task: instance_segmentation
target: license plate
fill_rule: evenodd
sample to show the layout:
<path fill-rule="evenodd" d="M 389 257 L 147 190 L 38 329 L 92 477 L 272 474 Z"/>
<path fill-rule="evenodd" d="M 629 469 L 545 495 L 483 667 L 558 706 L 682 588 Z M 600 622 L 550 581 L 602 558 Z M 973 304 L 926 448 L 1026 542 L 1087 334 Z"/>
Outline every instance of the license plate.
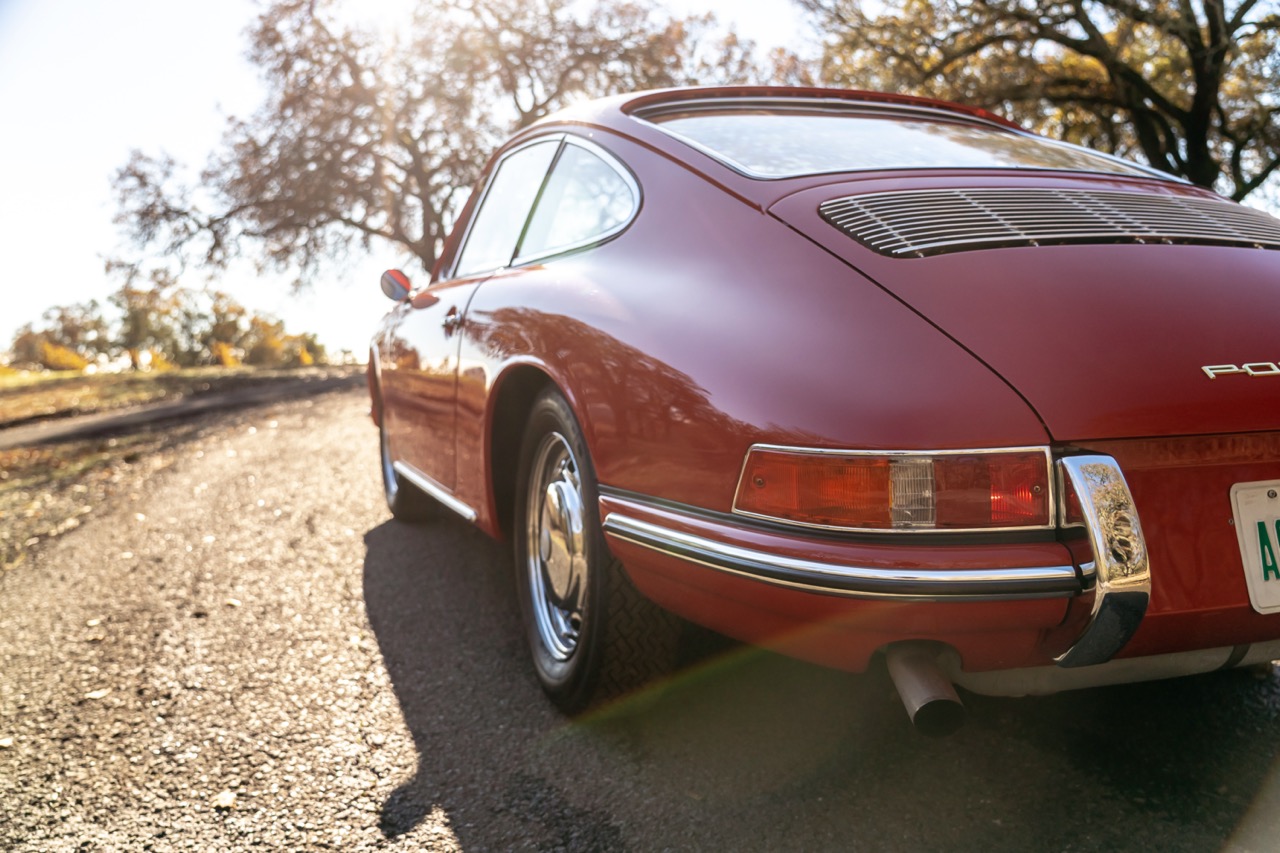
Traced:
<path fill-rule="evenodd" d="M 1280 480 L 1262 482 L 1242 483 L 1232 486 L 1231 495 L 1235 523 L 1252 608 L 1261 613 L 1280 612 Z"/>

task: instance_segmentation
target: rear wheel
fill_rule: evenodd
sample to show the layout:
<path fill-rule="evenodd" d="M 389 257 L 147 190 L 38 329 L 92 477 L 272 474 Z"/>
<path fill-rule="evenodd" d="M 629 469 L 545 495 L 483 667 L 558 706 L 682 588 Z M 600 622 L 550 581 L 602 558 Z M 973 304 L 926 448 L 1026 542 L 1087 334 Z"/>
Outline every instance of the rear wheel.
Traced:
<path fill-rule="evenodd" d="M 607 549 L 599 520 L 595 476 L 582 434 L 565 399 L 550 389 L 535 402 L 521 447 L 514 540 L 518 592 L 534 666 L 543 689 L 557 706 L 570 713 L 640 686 L 669 671 L 676 657 L 682 622 L 640 595 Z"/>

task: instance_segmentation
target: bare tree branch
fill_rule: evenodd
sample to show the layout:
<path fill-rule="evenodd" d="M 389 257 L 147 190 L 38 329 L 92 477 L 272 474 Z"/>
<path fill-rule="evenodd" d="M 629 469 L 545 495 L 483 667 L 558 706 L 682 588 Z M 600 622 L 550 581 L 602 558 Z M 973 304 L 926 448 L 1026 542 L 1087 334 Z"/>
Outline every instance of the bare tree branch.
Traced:
<path fill-rule="evenodd" d="M 415 23 L 395 50 L 387 50 L 370 34 L 338 24 L 325 0 L 278 0 L 263 11 L 251 35 L 250 57 L 260 69 L 268 93 L 264 104 L 249 120 L 229 121 L 222 143 L 196 182 L 183 183 L 172 160 L 135 154 L 116 174 L 117 221 L 137 246 L 220 268 L 243 253 L 306 280 L 328 259 L 376 242 L 389 243 L 413 254 L 427 271 L 435 266 L 459 201 L 477 179 L 488 153 L 514 128 L 527 126 L 576 96 L 696 82 L 765 82 L 772 67 L 797 76 L 803 64 L 793 57 L 771 65 L 757 61 L 750 43 L 728 38 L 716 49 L 710 17 L 663 21 L 648 0 L 597 0 L 594 6 L 557 0 L 422 0 Z"/>
<path fill-rule="evenodd" d="M 1139 155 L 1157 167 L 1241 199 L 1274 176 L 1280 149 L 1280 121 L 1271 110 L 1280 100 L 1280 7 L 1274 0 L 1152 0 L 1049 0 L 939 0 L 793 0 L 831 34 L 823 64 L 823 77 L 828 83 L 914 92 L 1004 110 L 1033 129 L 1124 155 Z"/>

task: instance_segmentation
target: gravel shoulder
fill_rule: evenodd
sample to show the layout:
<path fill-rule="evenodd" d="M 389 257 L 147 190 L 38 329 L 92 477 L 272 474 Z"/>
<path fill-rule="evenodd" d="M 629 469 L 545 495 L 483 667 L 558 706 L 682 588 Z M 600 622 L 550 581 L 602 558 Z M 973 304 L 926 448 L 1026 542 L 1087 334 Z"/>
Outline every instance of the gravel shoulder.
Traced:
<path fill-rule="evenodd" d="M 366 497 L 355 516 L 344 496 L 322 487 L 328 481 L 344 483 L 343 461 L 321 443 L 369 444 L 371 427 L 358 408 L 358 394 L 347 394 L 300 401 L 206 421 L 185 441 L 165 449 L 163 463 L 116 483 L 110 506 L 100 507 L 82 528 L 37 550 L 29 565 L 0 577 L 0 602 L 6 615 L 0 643 L 0 736 L 13 742 L 0 753 L 0 848 L 26 850 L 238 849 L 266 845 L 269 849 L 345 847 L 339 827 L 377 822 L 377 781 L 397 767 L 395 729 L 380 722 L 395 715 L 393 695 L 376 687 L 384 677 L 359 599 L 364 529 L 377 524 L 376 505 Z M 320 427 L 338 408 L 337 435 Z M 360 813 L 373 813 L 373 821 L 351 820 Z M 369 476 L 354 478 L 369 493 Z"/>
<path fill-rule="evenodd" d="M 219 416 L 245 408 L 363 386 L 363 371 L 353 367 L 327 367 L 292 371 L 229 371 L 216 375 L 200 371 L 144 379 L 136 377 L 101 377 L 106 386 L 92 385 L 92 378 L 56 381 L 8 390 L 24 394 L 27 406 L 43 405 L 39 391 L 49 384 L 59 390 L 47 395 L 47 403 L 58 415 L 16 425 L 0 424 L 0 555 L 0 575 L 21 567 L 32 547 L 77 528 L 95 508 L 110 505 L 119 487 L 170 465 L 174 449 L 191 440 Z M 104 391 L 133 390 L 130 399 L 149 399 L 147 403 L 72 414 L 67 394 L 78 393 L 101 404 Z"/>

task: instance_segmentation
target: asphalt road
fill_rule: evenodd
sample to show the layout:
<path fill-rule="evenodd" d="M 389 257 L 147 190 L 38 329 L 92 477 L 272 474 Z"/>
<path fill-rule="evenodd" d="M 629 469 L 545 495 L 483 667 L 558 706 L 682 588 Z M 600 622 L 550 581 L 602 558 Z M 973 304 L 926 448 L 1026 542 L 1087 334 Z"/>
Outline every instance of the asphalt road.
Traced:
<path fill-rule="evenodd" d="M 1019 700 L 969 699 L 971 722 L 952 738 L 929 741 L 912 732 L 885 676 L 853 678 L 733 646 L 701 660 L 666 688 L 581 720 L 565 720 L 543 700 L 525 658 L 506 551 L 458 521 L 414 527 L 390 521 L 381 501 L 374 431 L 361 392 L 344 391 L 211 417 L 200 439 L 175 447 L 173 465 L 124 490 L 73 533 L 40 546 L 25 565 L 0 577 L 0 849 L 5 850 L 949 850 L 1276 850 L 1280 841 L 1280 678 L 1242 673 Z"/>

